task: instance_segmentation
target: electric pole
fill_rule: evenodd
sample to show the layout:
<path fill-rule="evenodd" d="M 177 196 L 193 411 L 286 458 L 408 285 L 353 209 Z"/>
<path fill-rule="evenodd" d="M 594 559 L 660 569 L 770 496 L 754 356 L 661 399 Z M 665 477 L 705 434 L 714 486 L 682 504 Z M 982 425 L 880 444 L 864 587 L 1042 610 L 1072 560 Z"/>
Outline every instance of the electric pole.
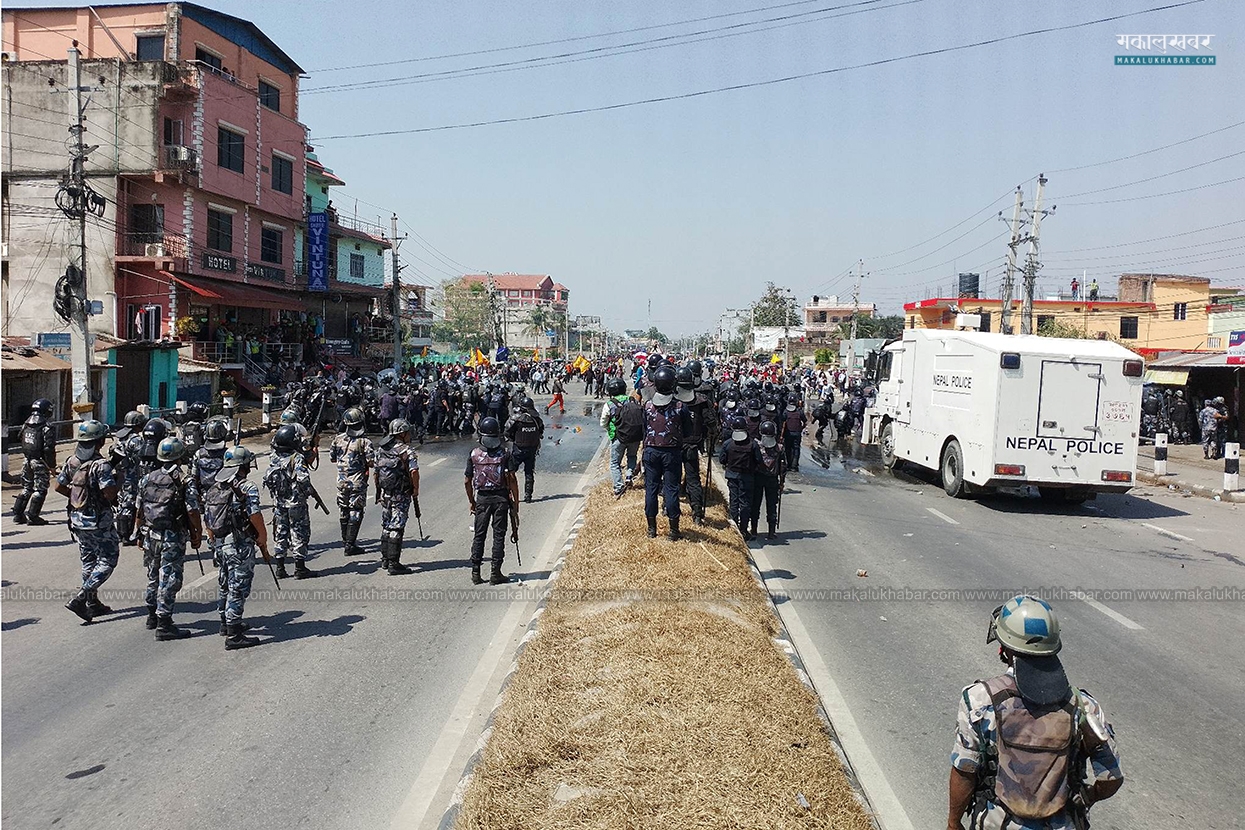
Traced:
<path fill-rule="evenodd" d="M 1022 305 L 1021 334 L 1033 334 L 1033 304 L 1037 272 L 1040 265 L 1038 261 L 1039 238 L 1041 219 L 1048 211 L 1042 211 L 1044 187 L 1047 181 L 1043 174 L 1039 174 L 1034 207 L 1031 216 L 1031 229 L 1027 239 L 1029 244 L 1024 271 L 1024 296 Z"/>
<path fill-rule="evenodd" d="M 392 260 L 393 282 L 392 288 L 394 365 L 395 371 L 401 376 L 403 369 L 403 358 L 401 296 L 401 287 L 400 274 L 402 267 L 400 263 L 398 252 L 400 241 L 398 234 L 398 217 L 395 212 L 391 216 Z"/>
<path fill-rule="evenodd" d="M 864 275 L 862 258 L 858 263 L 857 278 L 853 287 L 853 310 L 850 328 L 850 333 L 847 356 L 847 369 L 849 373 L 853 370 L 855 361 L 855 342 L 857 338 L 857 321 L 859 309 L 859 297 L 861 285 Z"/>
<path fill-rule="evenodd" d="M 1012 299 L 1016 266 L 1016 250 L 1020 242 L 1020 221 L 1022 205 L 1022 194 L 1021 189 L 1018 185 L 1015 192 L 1015 201 L 1011 227 L 1006 268 L 1003 280 L 1003 285 L 1001 311 L 1000 332 L 1004 334 L 1012 334 L 1011 313 Z"/>

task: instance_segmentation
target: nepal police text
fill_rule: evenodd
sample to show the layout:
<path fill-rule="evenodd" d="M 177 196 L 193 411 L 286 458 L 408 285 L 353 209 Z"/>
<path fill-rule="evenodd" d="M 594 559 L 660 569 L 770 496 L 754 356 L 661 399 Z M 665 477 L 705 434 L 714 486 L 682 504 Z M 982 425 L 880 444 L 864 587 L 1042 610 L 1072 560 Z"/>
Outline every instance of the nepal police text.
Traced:
<path fill-rule="evenodd" d="M 1006 437 L 1006 449 L 1029 450 L 1044 450 L 1048 452 L 1055 452 L 1060 449 L 1066 452 L 1081 454 L 1095 454 L 1122 455 L 1125 451 L 1125 442 L 1100 442 L 1084 439 L 1045 438 L 1027 437 Z"/>

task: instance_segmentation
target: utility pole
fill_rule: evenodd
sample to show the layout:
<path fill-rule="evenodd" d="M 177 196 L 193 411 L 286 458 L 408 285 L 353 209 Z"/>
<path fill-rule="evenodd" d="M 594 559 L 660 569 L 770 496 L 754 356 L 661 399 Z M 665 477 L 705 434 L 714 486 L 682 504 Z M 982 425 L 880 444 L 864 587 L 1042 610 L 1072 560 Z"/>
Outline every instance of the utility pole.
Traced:
<path fill-rule="evenodd" d="M 1015 201 L 1011 227 L 1006 268 L 1003 280 L 1003 285 L 1001 311 L 1000 332 L 1004 334 L 1012 334 L 1011 314 L 1012 300 L 1016 267 L 1016 250 L 1020 242 L 1020 221 L 1022 205 L 1022 194 L 1021 189 L 1018 185 L 1015 192 Z"/>
<path fill-rule="evenodd" d="M 846 369 L 850 373 L 854 369 L 855 359 L 855 342 L 857 338 L 857 321 L 859 309 L 859 297 L 861 285 L 864 276 L 863 267 L 863 258 L 858 263 L 857 278 L 853 287 L 853 312 L 850 327 Z"/>
<path fill-rule="evenodd" d="M 392 261 L 393 280 L 392 293 L 393 321 L 394 368 L 400 377 L 403 371 L 403 351 L 402 332 L 401 285 L 400 274 L 402 267 L 400 263 L 398 252 L 400 241 L 398 234 L 398 217 L 395 212 L 391 215 Z"/>
<path fill-rule="evenodd" d="M 1038 258 L 1040 226 L 1042 217 L 1048 212 L 1042 210 L 1043 191 L 1047 180 L 1043 174 L 1039 174 L 1034 207 L 1031 216 L 1031 230 L 1028 237 L 1029 247 L 1027 254 L 1024 273 L 1024 296 L 1022 306 L 1021 334 L 1033 334 L 1033 307 L 1036 279 L 1039 266 Z"/>

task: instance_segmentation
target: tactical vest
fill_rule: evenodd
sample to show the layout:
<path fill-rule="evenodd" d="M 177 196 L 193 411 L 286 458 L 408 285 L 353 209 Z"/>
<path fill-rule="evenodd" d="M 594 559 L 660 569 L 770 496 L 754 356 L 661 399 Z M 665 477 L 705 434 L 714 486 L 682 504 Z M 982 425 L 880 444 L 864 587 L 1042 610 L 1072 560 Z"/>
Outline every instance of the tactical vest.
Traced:
<path fill-rule="evenodd" d="M 505 489 L 505 454 L 500 452 L 493 454 L 481 447 L 477 447 L 472 450 L 470 457 L 472 464 L 472 484 L 477 493 L 484 491 L 496 491 Z"/>
<path fill-rule="evenodd" d="M 391 446 L 383 448 L 376 455 L 376 466 L 378 486 L 381 491 L 387 493 L 406 493 L 412 490 L 409 473 L 409 463 L 406 446 L 401 444 L 401 450 Z"/>
<path fill-rule="evenodd" d="M 645 446 L 650 447 L 679 447 L 682 443 L 681 407 L 673 403 L 663 406 L 658 406 L 650 402 L 644 406 L 645 422 Z"/>
<path fill-rule="evenodd" d="M 704 436 L 705 409 L 709 406 L 707 400 L 698 398 L 689 403 L 683 405 L 688 412 L 688 428 L 683 437 L 684 444 L 691 445 L 698 445 Z"/>
<path fill-rule="evenodd" d="M 1074 695 L 1064 704 L 1051 707 L 1037 707 L 1029 704 L 1019 695 L 1014 676 L 1005 674 L 983 682 L 994 706 L 997 740 L 988 746 L 985 773 L 979 780 L 979 790 L 1010 815 L 1021 819 L 1042 819 L 1055 816 L 1066 808 L 1070 796 L 1069 777 L 1078 747 L 1078 709 Z"/>
<path fill-rule="evenodd" d="M 214 482 L 216 474 L 223 468 L 223 461 L 224 449 L 220 450 L 200 450 L 194 460 L 194 467 L 201 492 L 206 492 Z"/>
<path fill-rule="evenodd" d="M 800 433 L 803 429 L 803 413 L 798 410 L 794 412 L 787 412 L 785 420 L 785 427 L 787 432 L 791 434 Z"/>
<path fill-rule="evenodd" d="M 640 404 L 630 399 L 618 405 L 614 413 L 615 433 L 615 439 L 623 443 L 635 443 L 643 439 L 645 430 L 645 417 L 644 410 Z"/>
<path fill-rule="evenodd" d="M 72 509 L 87 516 L 98 516 L 106 503 L 98 489 L 92 485 L 91 477 L 95 464 L 103 459 L 95 458 L 85 461 L 74 455 L 65 463 L 69 472 L 70 486 L 69 503 Z"/>
<path fill-rule="evenodd" d="M 761 466 L 755 471 L 759 474 L 764 474 L 770 476 L 777 477 L 780 472 L 780 463 L 783 458 L 783 451 L 781 447 L 777 445 L 769 449 L 762 444 L 761 451 Z"/>
<path fill-rule="evenodd" d="M 293 469 L 295 461 L 294 453 L 274 456 L 270 465 L 263 478 L 263 483 L 276 502 L 285 502 L 293 498 L 294 492 L 294 480 Z"/>
<path fill-rule="evenodd" d="M 213 536 L 219 539 L 235 533 L 249 526 L 249 516 L 245 515 L 245 507 L 235 490 L 233 481 L 213 483 L 203 496 L 203 517 L 205 526 L 212 532 Z"/>
<path fill-rule="evenodd" d="M 540 427 L 534 418 L 528 416 L 516 419 L 516 427 L 514 433 L 514 443 L 517 448 L 530 449 L 540 446 Z"/>
<path fill-rule="evenodd" d="M 46 453 L 47 445 L 45 438 L 45 426 L 41 419 L 38 423 L 28 420 L 23 427 L 21 434 L 23 453 L 27 459 L 36 460 L 43 459 Z"/>
<path fill-rule="evenodd" d="M 739 473 L 750 473 L 754 471 L 754 456 L 753 449 L 754 445 L 751 440 L 742 443 L 736 442 L 732 439 L 727 447 L 725 465 L 726 469 Z"/>
<path fill-rule="evenodd" d="M 144 525 L 158 531 L 180 530 L 185 526 L 186 511 L 180 478 L 174 475 L 172 470 L 162 467 L 148 474 L 140 495 Z"/>

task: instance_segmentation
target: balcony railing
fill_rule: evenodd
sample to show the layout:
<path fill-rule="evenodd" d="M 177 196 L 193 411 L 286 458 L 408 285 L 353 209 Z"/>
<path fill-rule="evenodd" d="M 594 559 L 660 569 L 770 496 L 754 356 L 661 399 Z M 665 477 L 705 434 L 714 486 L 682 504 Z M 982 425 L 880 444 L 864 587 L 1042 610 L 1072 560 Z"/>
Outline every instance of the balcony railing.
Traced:
<path fill-rule="evenodd" d="M 237 339 L 231 344 L 214 341 L 196 341 L 193 345 L 193 354 L 195 359 L 224 364 L 254 364 L 266 374 L 268 365 L 283 361 L 301 363 L 304 347 L 300 343 L 277 343 L 261 342 L 258 355 L 249 355 L 245 339 Z"/>
<path fill-rule="evenodd" d="M 122 256 L 139 257 L 154 259 L 175 258 L 183 258 L 187 256 L 188 246 L 185 238 L 165 234 L 141 232 L 124 233 L 119 242 L 117 254 Z"/>

